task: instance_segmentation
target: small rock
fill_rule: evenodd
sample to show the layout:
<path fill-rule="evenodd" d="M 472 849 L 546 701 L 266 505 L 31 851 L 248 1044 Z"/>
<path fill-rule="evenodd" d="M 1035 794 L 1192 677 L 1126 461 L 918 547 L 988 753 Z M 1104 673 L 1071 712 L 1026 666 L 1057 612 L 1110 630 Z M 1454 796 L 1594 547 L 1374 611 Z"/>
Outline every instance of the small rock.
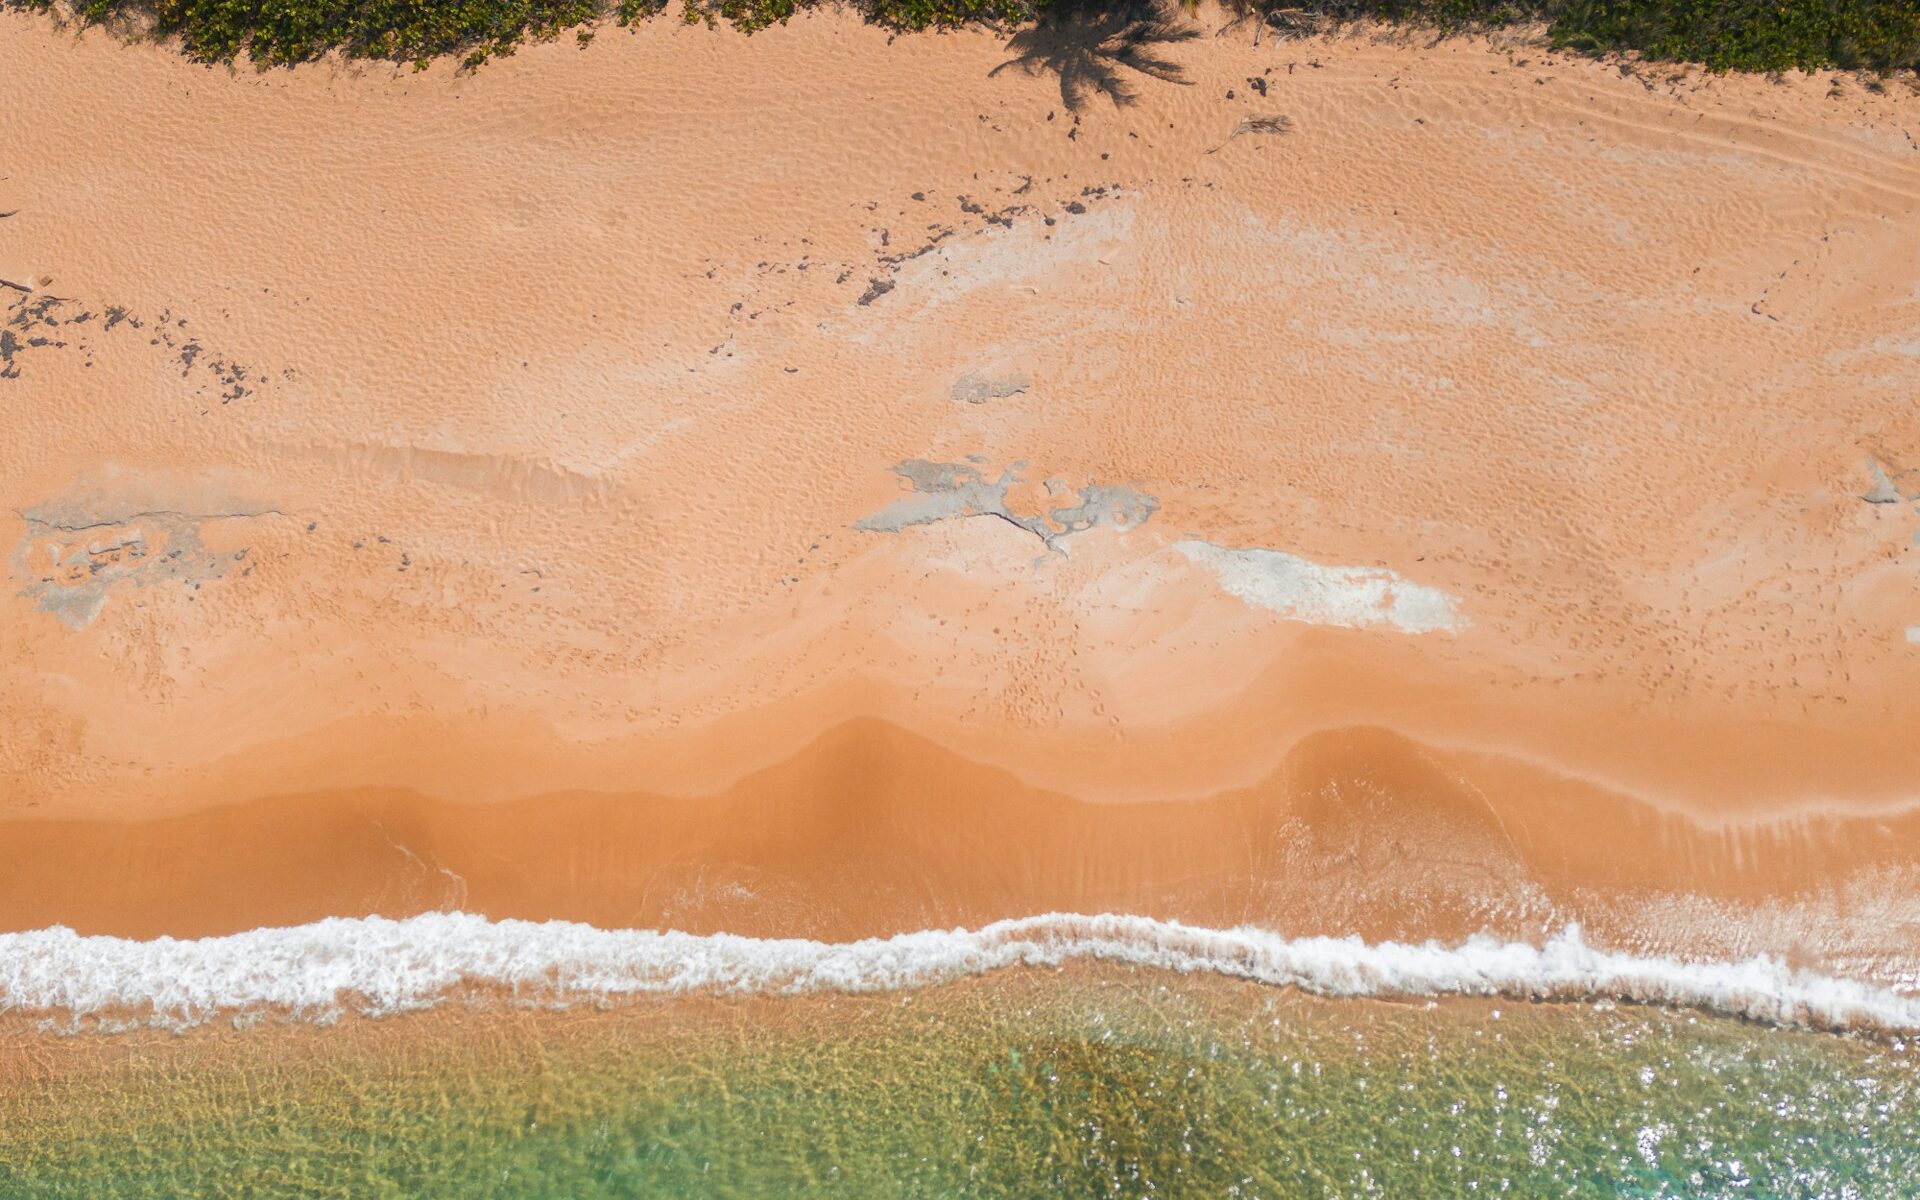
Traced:
<path fill-rule="evenodd" d="M 1866 502 L 1872 504 L 1889 504 L 1896 503 L 1902 498 L 1891 477 L 1884 467 L 1876 460 L 1869 458 L 1867 462 L 1869 473 L 1874 485 L 1861 498 Z"/>

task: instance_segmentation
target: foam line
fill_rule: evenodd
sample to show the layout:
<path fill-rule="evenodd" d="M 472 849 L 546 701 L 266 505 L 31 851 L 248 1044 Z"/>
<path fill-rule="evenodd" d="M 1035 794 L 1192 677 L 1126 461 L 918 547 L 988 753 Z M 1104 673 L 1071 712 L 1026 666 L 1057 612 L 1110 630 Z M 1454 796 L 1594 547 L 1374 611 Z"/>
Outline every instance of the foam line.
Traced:
<path fill-rule="evenodd" d="M 931 930 L 845 943 L 603 929 L 571 922 L 494 921 L 463 913 L 434 913 L 404 919 L 344 918 L 197 940 L 135 940 L 77 934 L 64 927 L 0 935 L 0 1012 L 48 1018 L 52 1027 L 189 1026 L 217 1018 L 275 1014 L 310 1020 L 424 1009 L 474 986 L 502 990 L 524 1004 L 557 1005 L 645 994 L 871 992 L 918 988 L 1014 965 L 1042 966 L 1092 958 L 1172 971 L 1213 973 L 1335 996 L 1461 995 L 1574 1000 L 1620 999 L 1699 1009 L 1781 1025 L 1920 1033 L 1920 995 L 1789 968 L 1773 957 L 1713 963 L 1637 956 L 1594 947 L 1572 926 L 1539 945 L 1477 936 L 1457 945 L 1365 942 L 1358 938 L 1289 937 L 1257 928 L 1209 929 L 1133 916 L 1052 914 L 997 922 L 976 930 Z"/>

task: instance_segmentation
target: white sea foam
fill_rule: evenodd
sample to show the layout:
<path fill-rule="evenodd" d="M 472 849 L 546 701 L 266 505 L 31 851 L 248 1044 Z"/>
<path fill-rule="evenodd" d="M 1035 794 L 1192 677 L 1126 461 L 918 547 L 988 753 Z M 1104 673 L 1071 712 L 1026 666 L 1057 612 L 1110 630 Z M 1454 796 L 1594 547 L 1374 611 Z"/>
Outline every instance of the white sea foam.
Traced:
<path fill-rule="evenodd" d="M 1014 965 L 1047 966 L 1075 959 L 1098 959 L 1172 971 L 1214 973 L 1336 996 L 1462 995 L 1554 999 L 1623 999 L 1696 1008 L 1783 1025 L 1920 1032 L 1920 995 L 1792 969 L 1772 957 L 1713 963 L 1636 956 L 1590 946 L 1575 926 L 1538 945 L 1476 937 L 1458 945 L 1365 942 L 1357 938 L 1289 937 L 1256 928 L 1208 929 L 1132 916 L 1046 915 L 998 922 L 976 930 L 925 931 L 847 943 L 602 929 L 570 922 L 491 921 L 473 914 L 433 913 L 398 921 L 382 918 L 340 919 L 197 940 L 83 937 L 64 927 L 0 935 L 0 1012 L 49 1018 L 50 1027 L 81 1028 L 139 1023 L 183 1027 L 218 1018 L 274 1013 L 321 1021 L 349 1013 L 376 1015 L 428 1007 L 473 986 L 499 990 L 526 1004 L 559 1005 L 646 994 L 868 992 L 917 988 Z"/>

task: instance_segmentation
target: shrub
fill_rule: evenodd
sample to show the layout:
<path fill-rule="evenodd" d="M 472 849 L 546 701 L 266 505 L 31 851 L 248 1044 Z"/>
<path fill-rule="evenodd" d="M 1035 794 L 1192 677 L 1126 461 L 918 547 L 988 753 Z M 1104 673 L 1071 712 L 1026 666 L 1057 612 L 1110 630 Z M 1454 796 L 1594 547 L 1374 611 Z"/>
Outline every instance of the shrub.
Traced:
<path fill-rule="evenodd" d="M 1920 3 L 1915 0 L 1229 0 L 1239 9 L 1263 20 L 1302 12 L 1333 21 L 1367 18 L 1407 21 L 1450 30 L 1546 19 L 1555 46 L 1594 53 L 1636 51 L 1652 59 L 1701 62 L 1714 69 L 1767 71 L 1837 67 L 1888 71 L 1920 67 Z M 245 55 L 262 67 L 306 61 L 336 49 L 350 56 L 419 61 L 455 53 L 473 66 L 528 39 L 540 40 L 608 15 L 627 25 L 660 14 L 668 0 L 71 0 L 76 17 L 92 24 L 124 16 L 142 20 L 159 36 L 177 36 L 185 52 L 198 60 L 230 62 Z M 1024 25 L 1053 13 L 1088 8 L 1088 0 L 850 0 L 867 19 L 894 30 L 911 31 L 979 24 L 1002 28 Z M 750 31 L 785 21 L 817 0 L 681 0 L 687 21 L 726 22 Z M 1 5 L 46 10 L 53 0 L 0 0 Z"/>

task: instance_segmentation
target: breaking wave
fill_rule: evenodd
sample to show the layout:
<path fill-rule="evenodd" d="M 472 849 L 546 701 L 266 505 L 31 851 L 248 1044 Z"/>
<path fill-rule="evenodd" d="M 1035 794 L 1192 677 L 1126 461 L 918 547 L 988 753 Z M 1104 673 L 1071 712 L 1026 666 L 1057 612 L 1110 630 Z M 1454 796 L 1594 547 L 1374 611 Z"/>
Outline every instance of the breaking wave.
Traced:
<path fill-rule="evenodd" d="M 1539 945 L 1476 936 L 1454 946 L 1286 936 L 1256 928 L 1210 929 L 1134 916 L 1052 914 L 997 922 L 975 930 L 931 930 L 845 943 L 595 928 L 572 922 L 495 921 L 463 913 L 430 913 L 406 919 L 343 918 L 195 940 L 134 940 L 78 934 L 64 927 L 0 935 L 0 1012 L 43 1019 L 49 1028 L 185 1027 L 216 1019 L 274 1015 L 320 1021 L 425 1008 L 472 989 L 486 989 L 522 1003 L 553 1007 L 640 995 L 894 991 L 922 987 L 1012 966 L 1052 966 L 1076 959 L 1095 959 L 1180 972 L 1211 973 L 1340 997 L 1453 995 L 1564 1000 L 1623 1000 L 1693 1008 L 1780 1025 L 1920 1033 L 1920 995 L 1790 968 L 1776 958 L 1712 963 L 1640 956 L 1594 947 L 1572 926 Z"/>

